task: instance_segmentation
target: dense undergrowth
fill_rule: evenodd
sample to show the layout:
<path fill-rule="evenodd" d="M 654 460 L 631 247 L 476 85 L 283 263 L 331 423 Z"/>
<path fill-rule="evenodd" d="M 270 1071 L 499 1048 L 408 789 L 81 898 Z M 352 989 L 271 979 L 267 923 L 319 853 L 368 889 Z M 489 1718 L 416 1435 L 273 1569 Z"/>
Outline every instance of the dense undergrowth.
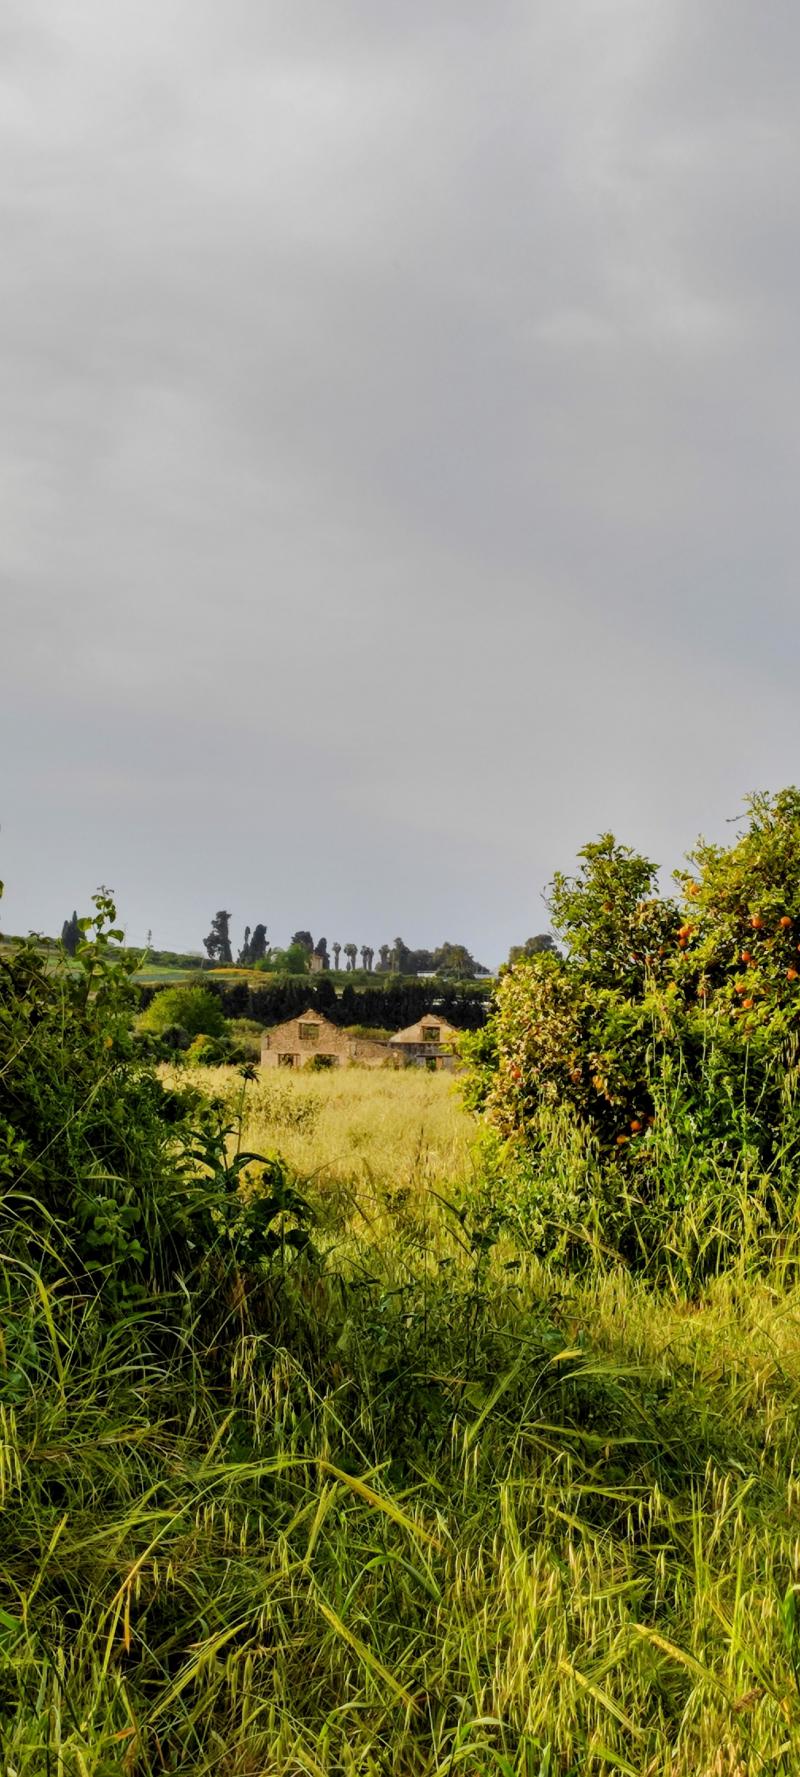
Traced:
<path fill-rule="evenodd" d="M 0 1407 L 0 1742 L 5 1773 L 155 1776 L 155 1772 L 423 1777 L 496 1772 L 515 1777 L 790 1775 L 800 1766 L 800 1479 L 796 1473 L 800 1395 L 800 1297 L 794 1205 L 764 1222 L 745 1189 L 739 1240 L 706 1244 L 694 1270 L 690 1253 L 691 1193 L 674 1209 L 674 1259 L 635 1275 L 588 1214 L 574 1132 L 563 1133 L 561 1181 L 572 1175 L 589 1262 L 568 1266 L 565 1248 L 543 1257 L 534 1173 L 524 1144 L 478 1149 L 455 1183 L 430 1167 L 324 1172 L 255 1153 L 247 1071 L 225 1075 L 210 1103 L 186 1080 L 165 1089 L 132 1043 L 129 978 L 107 949 L 111 907 L 102 902 L 73 974 L 47 973 L 25 945 L 0 965 L 2 1156 Z M 295 1089 L 299 1099 L 330 1089 L 311 1079 Z M 740 1157 L 729 1143 L 732 1190 Z"/>

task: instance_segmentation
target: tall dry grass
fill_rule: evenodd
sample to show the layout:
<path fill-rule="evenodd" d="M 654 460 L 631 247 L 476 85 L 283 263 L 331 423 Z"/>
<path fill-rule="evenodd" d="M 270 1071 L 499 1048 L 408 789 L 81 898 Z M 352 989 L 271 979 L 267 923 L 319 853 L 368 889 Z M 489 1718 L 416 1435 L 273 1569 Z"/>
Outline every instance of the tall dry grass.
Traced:
<path fill-rule="evenodd" d="M 241 1146 L 259 1152 L 278 1151 L 301 1180 L 313 1186 L 321 1207 L 335 1207 L 343 1222 L 349 1201 L 355 1219 L 364 1210 L 387 1238 L 391 1238 L 391 1216 L 407 1204 L 423 1202 L 432 1191 L 459 1198 L 475 1172 L 476 1123 L 464 1107 L 456 1078 L 415 1068 L 400 1071 L 353 1067 L 316 1071 L 264 1070 L 244 1086 L 239 1071 L 230 1067 L 163 1069 L 164 1077 L 170 1084 L 188 1084 L 221 1101 L 236 1122 Z"/>

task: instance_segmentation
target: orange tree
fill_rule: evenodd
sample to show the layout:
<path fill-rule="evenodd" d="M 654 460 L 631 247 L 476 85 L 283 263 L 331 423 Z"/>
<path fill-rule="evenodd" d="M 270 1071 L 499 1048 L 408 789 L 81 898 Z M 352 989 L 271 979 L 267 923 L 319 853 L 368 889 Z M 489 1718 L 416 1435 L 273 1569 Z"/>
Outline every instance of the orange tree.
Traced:
<path fill-rule="evenodd" d="M 647 1076 L 647 1050 L 652 1041 L 652 1000 L 654 991 L 668 982 L 681 920 L 676 904 L 656 893 L 656 866 L 607 835 L 583 849 L 576 876 L 556 875 L 548 900 L 555 930 L 565 951 L 544 951 L 522 959 L 500 973 L 493 1018 L 471 1043 L 473 1103 L 485 1108 L 502 1133 L 532 1133 L 541 1108 L 569 1105 L 606 1144 L 653 1111 Z"/>
<path fill-rule="evenodd" d="M 502 972 L 487 1029 L 468 1041 L 471 1099 L 500 1134 L 539 1156 L 567 1117 L 590 1140 L 599 1176 L 627 1190 L 632 1179 L 646 1204 L 676 1193 L 687 1201 L 705 1179 L 745 1181 L 762 1192 L 768 1179 L 772 1210 L 800 1156 L 800 1122 L 794 1112 L 800 1000 L 800 791 L 750 797 L 744 829 L 729 846 L 699 842 L 676 877 L 676 898 L 659 893 L 655 865 L 607 835 L 583 849 L 575 875 L 556 875 L 548 904 L 561 950 L 527 957 Z"/>
<path fill-rule="evenodd" d="M 715 1005 L 722 1006 L 750 1033 L 767 1028 L 788 1039 L 798 1027 L 800 972 L 800 790 L 789 788 L 772 797 L 761 794 L 748 799 L 749 820 L 746 829 L 728 848 L 701 841 L 688 856 L 691 873 L 677 873 L 685 912 L 682 928 L 681 954 L 676 960 L 675 975 L 682 985 Z"/>

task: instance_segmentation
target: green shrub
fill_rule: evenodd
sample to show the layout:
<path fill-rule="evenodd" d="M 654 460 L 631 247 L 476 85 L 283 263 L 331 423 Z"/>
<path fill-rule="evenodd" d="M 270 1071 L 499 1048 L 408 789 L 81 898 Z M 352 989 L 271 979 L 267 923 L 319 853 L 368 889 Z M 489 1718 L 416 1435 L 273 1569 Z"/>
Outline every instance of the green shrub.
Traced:
<path fill-rule="evenodd" d="M 263 1026 L 256 1020 L 244 1017 L 227 1019 L 227 1032 L 231 1048 L 232 1057 L 238 1061 L 256 1063 L 260 1062 Z"/>
<path fill-rule="evenodd" d="M 37 1239 L 40 1269 L 46 1277 L 65 1262 L 115 1292 L 165 1278 L 174 1262 L 185 1206 L 174 1160 L 175 1132 L 182 1115 L 181 1101 L 163 1091 L 147 1058 L 134 1046 L 130 1020 L 135 998 L 130 979 L 136 961 L 120 956 L 112 902 L 104 892 L 96 897 L 94 919 L 80 921 L 82 937 L 72 966 L 49 970 L 34 942 L 23 943 L 0 961 L 0 1049 L 3 1079 L 3 1107 L 0 1116 L 0 1176 L 9 1241 L 20 1239 L 32 1258 L 31 1240 Z"/>
<path fill-rule="evenodd" d="M 242 1240 L 250 1262 L 258 1247 L 237 1188 L 242 1167 L 273 1166 L 258 1155 L 239 1156 L 235 1121 L 227 1124 L 221 1110 L 202 1109 L 196 1093 L 167 1091 L 155 1073 L 148 1041 L 131 1030 L 136 959 L 121 953 L 113 903 L 104 891 L 95 898 L 95 917 L 80 922 L 82 938 L 72 963 L 52 970 L 34 941 L 23 942 L 0 958 L 0 1071 L 3 1093 L 0 1115 L 0 1219 L 6 1249 L 45 1278 L 77 1280 L 111 1307 L 122 1299 L 143 1300 L 181 1278 L 216 1276 L 221 1263 L 235 1269 Z M 214 1046 L 218 1059 L 221 1040 L 201 1035 L 196 1043 Z M 252 1071 L 243 1069 L 242 1091 Z"/>
<path fill-rule="evenodd" d="M 229 1056 L 228 1046 L 224 1040 L 202 1035 L 194 1037 L 185 1052 L 186 1062 L 191 1065 L 210 1066 L 217 1066 L 228 1060 Z"/>
<path fill-rule="evenodd" d="M 199 1035 L 221 1038 L 225 1032 L 225 1019 L 219 998 L 204 986 L 189 984 L 177 984 L 160 990 L 139 1017 L 138 1025 L 141 1030 L 159 1036 L 177 1027 L 187 1033 L 190 1039 Z"/>

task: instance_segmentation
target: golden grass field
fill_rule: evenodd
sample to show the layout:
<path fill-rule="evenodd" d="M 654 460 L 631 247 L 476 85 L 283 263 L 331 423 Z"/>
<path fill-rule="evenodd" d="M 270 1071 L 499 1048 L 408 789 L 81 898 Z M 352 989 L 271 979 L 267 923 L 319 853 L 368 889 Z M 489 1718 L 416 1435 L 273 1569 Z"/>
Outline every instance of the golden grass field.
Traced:
<path fill-rule="evenodd" d="M 342 1196 L 350 1197 L 352 1210 L 366 1212 L 373 1226 L 397 1214 L 401 1200 L 421 1199 L 433 1190 L 450 1199 L 458 1199 L 472 1175 L 477 1124 L 464 1107 L 457 1078 L 413 1068 L 400 1071 L 351 1067 L 320 1072 L 262 1072 L 244 1087 L 238 1068 L 202 1068 L 165 1071 L 172 1083 L 190 1084 L 223 1100 L 232 1117 L 243 1104 L 240 1146 L 262 1154 L 280 1153 L 300 1182 L 312 1186 L 316 1202 L 328 1200 L 340 1223 L 351 1221 Z"/>
<path fill-rule="evenodd" d="M 263 1072 L 245 1087 L 242 1145 L 257 1149 L 278 1147 L 292 1168 L 304 1176 L 386 1186 L 402 1180 L 406 1183 L 460 1182 L 470 1170 L 470 1148 L 475 1136 L 475 1121 L 463 1107 L 458 1081 L 449 1076 L 412 1068 L 401 1071 L 352 1067 L 318 1072 Z M 237 1102 L 241 1081 L 237 1068 L 187 1070 L 181 1075 L 209 1094 L 224 1095 L 228 1103 Z"/>

